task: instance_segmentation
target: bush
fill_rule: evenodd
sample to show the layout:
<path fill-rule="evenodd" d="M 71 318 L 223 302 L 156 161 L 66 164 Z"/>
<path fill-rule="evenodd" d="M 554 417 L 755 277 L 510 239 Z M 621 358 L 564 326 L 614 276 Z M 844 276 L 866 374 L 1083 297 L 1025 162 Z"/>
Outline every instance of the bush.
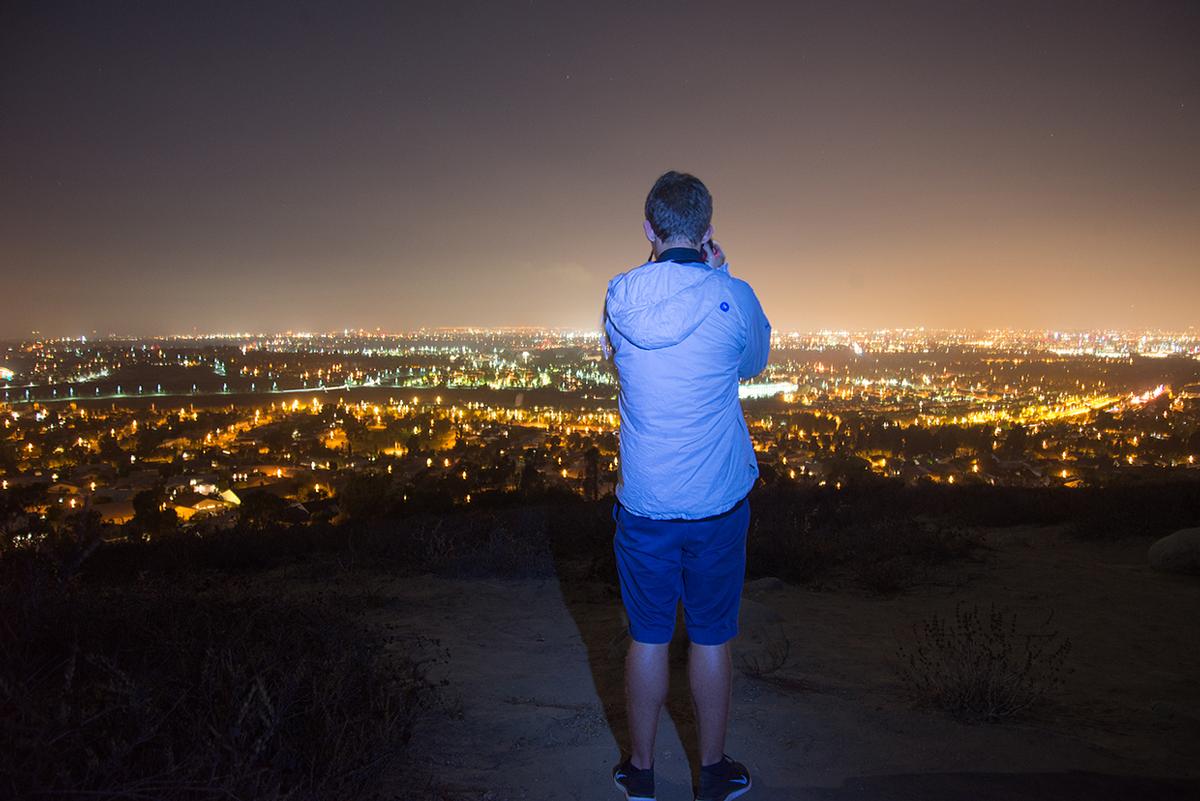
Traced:
<path fill-rule="evenodd" d="M 455 576 L 546 576 L 554 574 L 556 551 L 562 549 L 564 558 L 606 559 L 611 566 L 611 504 L 586 503 L 576 497 L 558 498 L 549 496 L 537 504 L 492 503 L 460 507 L 445 513 L 424 512 L 371 519 L 351 519 L 339 524 L 321 522 L 299 526 L 267 526 L 260 530 L 241 525 L 202 533 L 183 531 L 146 542 L 108 542 L 87 559 L 84 576 L 88 581 L 129 582 L 143 572 L 165 575 L 191 575 L 199 571 L 256 572 L 322 555 L 333 555 L 344 567 L 382 568 L 393 574 L 436 573 Z"/>
<path fill-rule="evenodd" d="M 1088 500 L 1079 505 L 1071 521 L 1070 530 L 1077 537 L 1087 540 L 1116 540 L 1129 537 L 1161 537 L 1181 528 L 1193 526 L 1200 522 L 1200 481 L 1185 482 L 1137 484 L 1085 489 L 1081 495 Z"/>
<path fill-rule="evenodd" d="M 833 490 L 774 492 L 751 496 L 752 523 L 748 539 L 748 570 L 752 576 L 773 575 L 793 583 L 813 583 L 844 575 L 859 586 L 873 593 L 890 594 L 929 580 L 933 567 L 969 556 L 977 546 L 959 529 L 944 522 L 921 522 L 896 499 L 897 488 L 880 485 L 879 491 L 861 495 Z"/>
<path fill-rule="evenodd" d="M 364 536 L 363 547 L 376 553 L 390 553 L 412 569 L 459 577 L 541 577 L 553 575 L 554 569 L 546 534 L 545 509 L 532 506 L 524 508 L 492 510 L 432 517 L 422 517 L 411 520 L 401 533 L 393 523 L 377 522 L 373 540 Z"/>
<path fill-rule="evenodd" d="M 1053 613 L 1037 628 L 1019 631 L 1017 616 L 1009 611 L 992 606 L 985 616 L 976 606 L 966 607 L 959 604 L 952 619 L 933 614 L 914 628 L 914 643 L 898 646 L 896 668 L 900 678 L 918 702 L 940 708 L 959 720 L 992 721 L 1025 713 L 1039 703 L 1062 684 L 1068 671 L 1064 664 L 1071 648 L 1071 641 L 1048 627 Z"/>
<path fill-rule="evenodd" d="M 33 560 L 6 560 L 0 618 L 0 742 L 0 797 L 204 799 L 208 798 L 303 799 L 371 797 L 380 774 L 408 740 L 415 715 L 431 690 L 418 663 L 399 657 L 383 658 L 383 641 L 367 632 L 348 613 L 323 605 L 262 599 L 226 600 L 187 595 L 175 589 L 100 591 L 65 587 Z"/>

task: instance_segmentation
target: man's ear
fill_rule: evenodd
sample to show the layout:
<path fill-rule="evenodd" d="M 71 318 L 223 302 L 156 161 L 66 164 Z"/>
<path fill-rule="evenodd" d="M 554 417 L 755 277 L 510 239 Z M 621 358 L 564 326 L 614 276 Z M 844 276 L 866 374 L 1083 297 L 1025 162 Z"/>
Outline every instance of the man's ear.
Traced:
<path fill-rule="evenodd" d="M 714 227 L 710 224 L 698 244 L 702 246 L 705 243 L 711 241 L 714 233 Z"/>
<path fill-rule="evenodd" d="M 645 235 L 650 242 L 654 243 L 657 237 L 649 220 L 644 220 L 643 227 Z"/>

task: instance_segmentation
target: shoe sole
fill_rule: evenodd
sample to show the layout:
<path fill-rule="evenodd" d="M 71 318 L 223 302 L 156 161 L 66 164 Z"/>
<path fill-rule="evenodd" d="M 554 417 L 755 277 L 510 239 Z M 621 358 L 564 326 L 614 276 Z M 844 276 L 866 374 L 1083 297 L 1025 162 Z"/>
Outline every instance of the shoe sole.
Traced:
<path fill-rule="evenodd" d="M 750 780 L 745 787 L 736 790 L 731 793 L 724 796 L 720 801 L 731 801 L 747 793 L 752 788 L 752 780 Z M 706 801 L 698 796 L 694 800 L 697 801 Z"/>
<path fill-rule="evenodd" d="M 623 785 L 614 777 L 613 781 L 615 786 L 622 792 L 625 797 L 626 801 L 655 801 L 654 797 L 630 795 L 626 787 Z"/>

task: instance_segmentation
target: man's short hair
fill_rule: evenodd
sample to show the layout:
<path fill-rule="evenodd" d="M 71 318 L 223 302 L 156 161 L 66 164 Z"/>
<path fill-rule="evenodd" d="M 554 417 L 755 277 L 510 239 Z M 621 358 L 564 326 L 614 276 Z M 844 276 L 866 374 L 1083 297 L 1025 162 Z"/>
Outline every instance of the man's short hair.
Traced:
<path fill-rule="evenodd" d="M 645 200 L 645 215 L 657 237 L 663 242 L 680 237 L 698 245 L 711 223 L 713 209 L 712 196 L 704 184 L 694 175 L 669 170 L 658 178 Z"/>

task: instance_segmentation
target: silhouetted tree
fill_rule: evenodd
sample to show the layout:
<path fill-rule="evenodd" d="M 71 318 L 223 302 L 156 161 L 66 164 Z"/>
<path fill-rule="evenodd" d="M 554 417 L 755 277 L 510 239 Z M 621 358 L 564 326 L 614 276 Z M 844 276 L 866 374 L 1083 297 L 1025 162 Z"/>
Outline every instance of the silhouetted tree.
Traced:
<path fill-rule="evenodd" d="M 134 497 L 132 503 L 134 510 L 133 526 L 139 531 L 148 534 L 157 535 L 165 533 L 174 529 L 178 522 L 178 516 L 174 509 L 163 509 L 163 493 L 161 488 L 155 488 L 137 493 Z"/>
<path fill-rule="evenodd" d="M 1024 427 L 1020 425 L 1014 425 L 1006 434 L 1001 450 L 1009 458 L 1020 458 L 1025 452 L 1028 440 L 1028 435 Z"/>
<path fill-rule="evenodd" d="M 238 509 L 239 515 L 239 525 L 248 530 L 255 531 L 263 531 L 279 523 L 289 504 L 286 500 L 272 493 L 262 490 L 258 490 L 249 493 L 244 496 Z"/>
<path fill-rule="evenodd" d="M 536 448 L 525 449 L 523 456 L 524 464 L 520 478 L 519 491 L 524 495 L 536 494 L 544 489 L 545 483 L 540 471 L 540 467 L 546 457 Z"/>
<path fill-rule="evenodd" d="M 590 500 L 596 500 L 599 496 L 599 449 L 593 445 L 585 453 L 585 489 L 586 497 Z"/>
<path fill-rule="evenodd" d="M 111 464 L 115 464 L 123 466 L 128 463 L 128 458 L 118 442 L 115 438 L 106 433 L 99 437 L 98 442 L 99 454 L 101 461 Z"/>
<path fill-rule="evenodd" d="M 356 473 L 349 478 L 338 494 L 338 506 L 347 517 L 358 520 L 375 518 L 385 515 L 391 508 L 394 502 L 393 480 L 384 473 Z"/>
<path fill-rule="evenodd" d="M 100 514 L 92 509 L 84 509 L 69 516 L 63 531 L 57 542 L 58 559 L 60 566 L 60 575 L 64 578 L 77 572 L 85 560 L 101 545 L 103 528 Z"/>

